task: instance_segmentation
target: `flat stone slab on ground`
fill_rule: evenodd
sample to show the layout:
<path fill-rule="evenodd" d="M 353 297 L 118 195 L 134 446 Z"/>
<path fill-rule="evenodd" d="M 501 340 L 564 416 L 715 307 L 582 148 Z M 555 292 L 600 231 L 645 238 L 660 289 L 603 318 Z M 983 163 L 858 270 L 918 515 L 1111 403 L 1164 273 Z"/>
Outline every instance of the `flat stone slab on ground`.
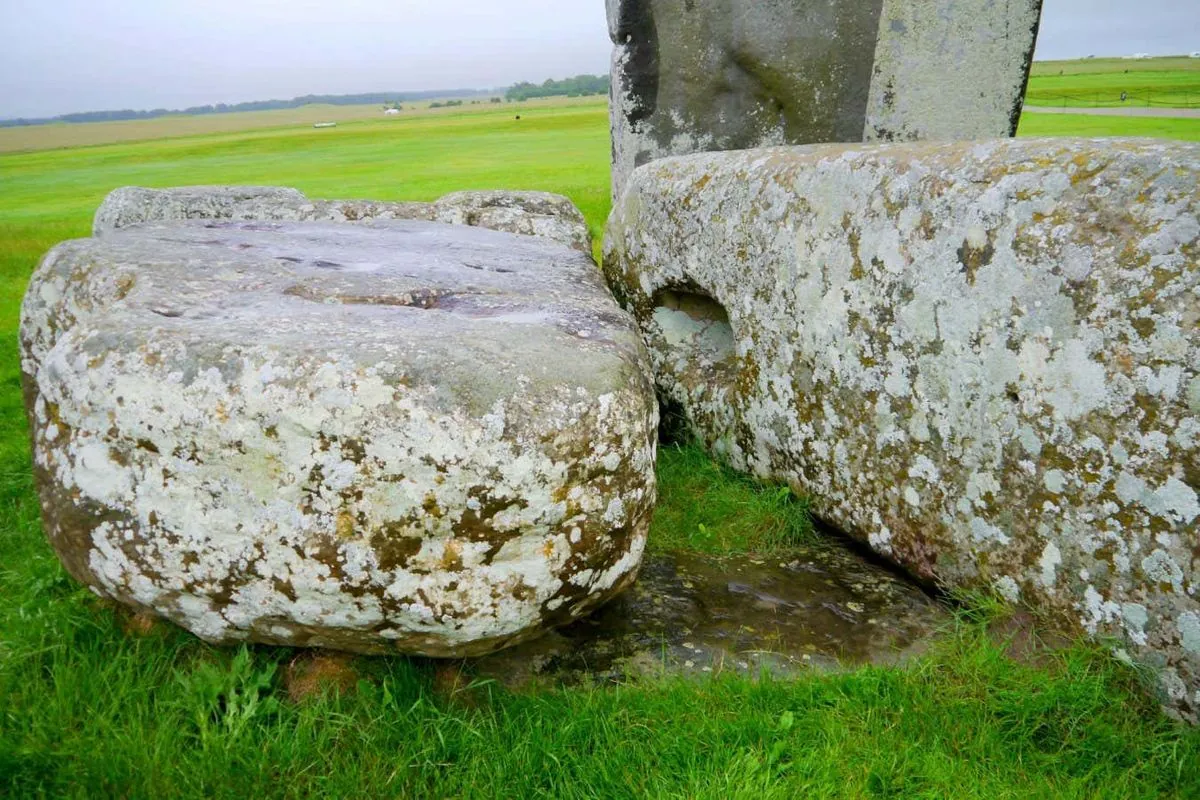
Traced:
<path fill-rule="evenodd" d="M 744 556 L 719 558 L 681 552 L 649 555 L 635 586 L 592 616 L 514 649 L 466 663 L 468 675 L 493 679 L 515 689 L 534 684 L 571 684 L 667 674 L 703 675 L 733 672 L 757 677 L 763 670 L 780 677 L 812 670 L 897 663 L 924 650 L 953 619 L 948 610 L 909 583 L 833 542 L 823 542 L 768 559 Z"/>
<path fill-rule="evenodd" d="M 294 188 L 261 186 L 198 186 L 159 189 L 136 187 L 117 188 L 106 197 L 93 219 L 93 235 L 97 236 L 145 222 L 199 220 L 284 221 L 320 221 L 368 224 L 388 220 L 421 220 L 476 227 L 549 239 L 591 255 L 593 242 L 584 216 L 568 198 L 547 192 L 496 190 L 454 192 L 431 202 L 389 202 L 365 200 L 313 200 Z"/>
<path fill-rule="evenodd" d="M 630 317 L 616 306 L 590 256 L 556 243 L 480 229 L 402 220 L 364 226 L 287 222 L 203 222 L 151 224 L 60 245 L 48 254 L 33 278 L 22 312 L 22 366 L 47 534 L 71 574 L 100 593 L 167 617 L 213 643 L 243 641 L 444 656 L 487 653 L 578 618 L 622 590 L 637 573 L 653 502 L 657 409 L 642 345 Z"/>

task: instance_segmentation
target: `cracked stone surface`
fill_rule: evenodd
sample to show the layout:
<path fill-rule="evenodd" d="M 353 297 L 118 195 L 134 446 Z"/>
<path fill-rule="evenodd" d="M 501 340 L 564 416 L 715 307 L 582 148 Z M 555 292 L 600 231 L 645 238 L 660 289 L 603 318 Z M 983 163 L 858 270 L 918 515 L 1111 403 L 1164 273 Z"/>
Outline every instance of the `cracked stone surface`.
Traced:
<path fill-rule="evenodd" d="M 33 277 L 21 314 L 22 369 L 46 533 L 68 570 L 98 593 L 166 617 L 215 644 L 246 641 L 381 653 L 466 656 L 492 652 L 581 617 L 625 589 L 639 568 L 653 502 L 657 408 L 643 346 L 629 315 L 617 307 L 590 257 L 558 243 L 493 231 L 418 221 L 378 221 L 369 227 L 331 223 L 202 221 L 141 225 L 59 245 L 47 255 Z"/>
<path fill-rule="evenodd" d="M 614 45 L 611 117 L 613 140 L 613 196 L 619 199 L 631 170 L 657 158 L 703 151 L 731 150 L 774 145 L 832 142 L 991 138 L 1015 134 L 1040 18 L 1042 0 L 834 0 L 607 0 L 609 32 Z"/>
<path fill-rule="evenodd" d="M 297 221 L 322 221 L 366 224 L 389 220 L 421 220 L 476 227 L 538 237 L 558 242 L 591 255 L 592 239 L 582 212 L 566 197 L 544 192 L 520 191 L 468 191 L 449 194 L 432 203 L 355 200 L 315 200 L 292 188 L 244 186 L 188 186 L 165 189 L 126 187 L 111 192 L 96 213 L 93 226 L 94 237 L 139 223 L 190 220 Z"/>
<path fill-rule="evenodd" d="M 982 588 L 1046 611 L 1068 631 L 1118 640 L 1119 655 L 1153 667 L 1172 711 L 1195 721 L 1200 700 L 1200 145 L 1180 141 L 1055 139 L 968 143 L 776 148 L 665 159 L 639 169 L 609 222 L 604 267 L 619 300 L 636 315 L 649 347 L 660 393 L 682 410 L 708 447 L 742 470 L 783 481 L 812 498 L 815 514 L 917 574 L 947 586 Z"/>
<path fill-rule="evenodd" d="M 785 556 L 768 559 L 742 556 L 719 558 L 687 553 L 659 553 L 648 556 L 637 583 L 618 599 L 591 616 L 537 640 L 466 665 L 474 676 L 494 679 L 511 687 L 584 683 L 669 674 L 700 676 L 730 672 L 756 677 L 764 671 L 778 677 L 871 664 L 897 664 L 923 651 L 952 619 L 948 611 L 912 585 L 835 543 L 828 542 L 794 549 Z"/>

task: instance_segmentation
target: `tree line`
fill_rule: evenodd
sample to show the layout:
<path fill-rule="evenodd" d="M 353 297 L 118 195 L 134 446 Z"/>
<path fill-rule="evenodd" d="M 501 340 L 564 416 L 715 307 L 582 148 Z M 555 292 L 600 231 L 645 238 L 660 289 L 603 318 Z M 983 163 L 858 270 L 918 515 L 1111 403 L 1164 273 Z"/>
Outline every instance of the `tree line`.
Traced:
<path fill-rule="evenodd" d="M 352 94 L 344 95 L 307 95 L 285 100 L 274 100 L 195 106 L 184 109 L 116 110 L 75 113 L 43 118 L 27 118 L 0 120 L 0 127 L 12 127 L 64 122 L 77 123 L 152 119 L 159 117 L 177 115 L 198 115 L 260 111 L 296 108 L 312 104 L 347 105 L 388 105 L 439 98 L 471 96 L 479 94 L 477 89 L 461 89 L 457 90 Z"/>
<path fill-rule="evenodd" d="M 561 80 L 547 80 L 540 85 L 527 82 L 518 83 L 507 90 L 506 98 L 511 101 L 519 101 L 535 98 L 558 96 L 576 97 L 609 93 L 610 75 L 579 75 Z"/>
<path fill-rule="evenodd" d="M 154 119 L 159 117 L 179 115 L 198 115 L 291 109 L 313 104 L 344 105 L 381 105 L 385 107 L 400 107 L 400 103 L 437 99 L 477 96 L 478 89 L 329 95 L 306 95 L 286 100 L 269 100 L 227 104 L 223 103 L 197 106 L 181 109 L 134 110 L 130 109 L 72 113 L 51 117 L 7 119 L 0 120 L 0 127 L 27 126 L 54 123 L 79 123 Z M 511 102 L 536 98 L 558 96 L 576 97 L 609 93 L 609 75 L 580 75 L 561 80 L 547 80 L 541 84 L 521 82 L 508 89 L 504 97 Z"/>

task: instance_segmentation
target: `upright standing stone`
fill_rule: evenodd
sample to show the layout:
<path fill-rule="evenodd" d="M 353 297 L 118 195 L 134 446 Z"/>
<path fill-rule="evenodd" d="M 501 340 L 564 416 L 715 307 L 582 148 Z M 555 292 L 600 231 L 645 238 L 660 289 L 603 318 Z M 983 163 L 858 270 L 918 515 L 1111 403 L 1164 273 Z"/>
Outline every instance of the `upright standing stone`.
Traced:
<path fill-rule="evenodd" d="M 1017 0 L 1004 4 L 984 0 L 607 0 L 610 34 L 614 43 L 612 115 L 614 196 L 619 196 L 632 169 L 656 158 L 702 151 L 741 149 L 769 145 L 832 142 L 994 138 L 1014 134 L 1040 19 L 1041 0 Z"/>

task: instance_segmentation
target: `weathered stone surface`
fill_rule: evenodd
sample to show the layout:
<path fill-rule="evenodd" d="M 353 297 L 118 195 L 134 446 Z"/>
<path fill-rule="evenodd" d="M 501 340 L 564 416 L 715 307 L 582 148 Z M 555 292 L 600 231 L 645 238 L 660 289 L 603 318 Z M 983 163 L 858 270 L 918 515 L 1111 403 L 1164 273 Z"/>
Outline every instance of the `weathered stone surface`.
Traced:
<path fill-rule="evenodd" d="M 541 683 L 576 684 L 667 674 L 699 676 L 730 672 L 756 677 L 764 671 L 779 677 L 870 664 L 895 664 L 923 651 L 951 621 L 950 613 L 914 587 L 833 543 L 797 548 L 780 562 L 742 557 L 716 558 L 684 553 L 662 553 L 649 556 L 634 586 L 597 613 L 546 636 L 466 665 L 474 676 L 494 679 L 516 689 Z"/>
<path fill-rule="evenodd" d="M 972 139 L 1014 134 L 1040 20 L 1041 0 L 996 3 L 989 0 L 796 0 L 717 2 L 713 0 L 607 0 L 610 34 L 614 44 L 612 104 L 614 198 L 619 197 L 630 171 L 654 158 L 698 152 L 777 145 L 871 140 Z"/>
<path fill-rule="evenodd" d="M 650 347 L 660 393 L 683 409 L 703 441 L 739 468 L 782 479 L 812 497 L 816 514 L 921 575 L 951 586 L 987 587 L 1050 612 L 1076 630 L 1121 637 L 1136 659 L 1160 668 L 1163 690 L 1179 712 L 1194 719 L 1200 707 L 1200 502 L 1200 221 L 1200 146 L 1186 142 L 1017 140 L 985 143 L 782 148 L 666 159 L 638 170 L 609 223 L 605 270 L 623 302 L 634 311 Z"/>
<path fill-rule="evenodd" d="M 584 216 L 567 197 L 545 192 L 484 191 L 464 191 L 446 195 L 434 203 L 434 220 L 452 224 L 467 225 L 526 235 L 538 236 L 562 243 L 589 254 L 593 251 L 591 236 Z"/>
<path fill-rule="evenodd" d="M 863 135 L 864 141 L 970 140 L 1016 135 L 1040 22 L 1042 0 L 1010 0 L 1002 4 L 990 0 L 884 0 Z"/>
<path fill-rule="evenodd" d="M 382 220 L 424 220 L 479 227 L 548 239 L 591 254 L 591 236 L 584 216 L 567 197 L 543 192 L 511 191 L 473 191 L 452 193 L 433 203 L 356 200 L 311 200 L 296 189 L 273 187 L 217 186 L 190 186 L 165 189 L 126 187 L 112 191 L 97 211 L 92 229 L 95 236 L 140 223 L 194 219 L 260 221 L 318 221 L 367 223 Z"/>
<path fill-rule="evenodd" d="M 106 596 L 164 615 L 209 641 L 323 646 L 354 651 L 457 656 L 491 652 L 580 617 L 629 585 L 640 563 L 653 500 L 656 406 L 643 347 L 630 317 L 615 305 L 590 257 L 552 242 L 478 229 L 403 220 L 364 226 L 326 223 L 228 222 L 153 224 L 59 245 L 35 272 L 21 315 L 22 364 L 33 438 L 35 466 L 48 536 L 71 574 Z"/>
<path fill-rule="evenodd" d="M 335 222 L 369 223 L 379 220 L 412 220 L 437 221 L 433 204 L 418 202 L 384 202 L 365 200 L 307 201 L 296 215 L 296 220 L 301 221 L 313 220 Z M 227 187 L 211 187 L 219 192 Z M 173 192 L 177 190 L 172 189 L 164 191 Z"/>
<path fill-rule="evenodd" d="M 304 194 L 292 188 L 241 186 L 190 186 L 164 190 L 130 187 L 116 189 L 107 196 L 94 217 L 93 236 L 100 236 L 110 231 L 142 223 L 193 219 L 230 220 L 287 220 L 300 218 L 299 210 L 310 205 Z"/>

